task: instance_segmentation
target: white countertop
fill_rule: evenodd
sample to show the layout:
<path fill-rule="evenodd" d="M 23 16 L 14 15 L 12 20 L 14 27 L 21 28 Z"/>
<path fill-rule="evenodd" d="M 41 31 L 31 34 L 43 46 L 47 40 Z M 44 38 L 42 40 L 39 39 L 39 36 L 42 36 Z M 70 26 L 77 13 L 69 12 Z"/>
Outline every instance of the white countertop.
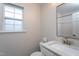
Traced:
<path fill-rule="evenodd" d="M 74 49 L 71 47 L 75 47 L 71 45 L 71 46 L 66 45 L 61 43 L 57 41 L 49 41 L 51 42 L 43 43 L 45 44 L 39 43 L 42 45 L 46 48 L 49 49 L 49 50 L 54 52 L 60 55 L 65 56 L 79 56 L 79 50 L 78 49 Z"/>

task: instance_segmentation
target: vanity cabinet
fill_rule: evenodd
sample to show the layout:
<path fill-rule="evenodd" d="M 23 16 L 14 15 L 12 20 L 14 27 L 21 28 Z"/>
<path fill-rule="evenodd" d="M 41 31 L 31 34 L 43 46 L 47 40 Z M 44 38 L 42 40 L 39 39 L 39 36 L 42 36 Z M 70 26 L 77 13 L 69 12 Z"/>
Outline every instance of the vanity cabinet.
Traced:
<path fill-rule="evenodd" d="M 45 47 L 47 46 L 40 45 L 40 47 L 41 51 L 44 56 L 60 56 L 58 54 L 53 51 L 52 51 L 48 48 Z"/>

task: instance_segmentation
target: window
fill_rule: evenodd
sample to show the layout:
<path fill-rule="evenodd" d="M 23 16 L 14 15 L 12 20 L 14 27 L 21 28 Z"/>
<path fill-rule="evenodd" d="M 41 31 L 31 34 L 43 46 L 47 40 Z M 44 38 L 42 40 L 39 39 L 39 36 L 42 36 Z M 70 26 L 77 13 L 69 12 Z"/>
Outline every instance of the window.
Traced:
<path fill-rule="evenodd" d="M 11 4 L 6 3 L 7 4 L 4 4 L 3 12 L 4 10 L 3 17 L 4 17 L 3 20 L 3 30 L 7 32 L 12 32 L 23 31 L 23 10 L 24 12 L 23 7 L 18 6 Z"/>

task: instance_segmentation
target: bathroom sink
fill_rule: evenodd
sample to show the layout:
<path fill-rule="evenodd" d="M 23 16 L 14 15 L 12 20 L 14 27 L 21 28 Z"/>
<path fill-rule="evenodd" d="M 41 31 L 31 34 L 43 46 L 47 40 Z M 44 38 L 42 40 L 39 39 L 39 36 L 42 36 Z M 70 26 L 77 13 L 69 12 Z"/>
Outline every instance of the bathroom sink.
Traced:
<path fill-rule="evenodd" d="M 79 55 L 79 50 L 74 49 L 66 45 L 62 44 L 55 44 L 51 45 L 51 48 L 54 49 L 60 53 L 64 54 L 65 55 L 69 55 L 73 56 L 77 55 L 75 56 Z M 72 52 L 73 52 L 73 53 L 72 54 Z"/>
<path fill-rule="evenodd" d="M 78 51 L 79 48 L 74 46 L 70 46 L 65 44 L 63 44 L 57 41 L 50 41 L 52 42 L 48 42 L 42 45 L 51 51 L 63 56 L 79 56 L 79 49 Z M 75 50 L 75 48 L 76 48 L 76 49 Z M 78 49 L 77 50 L 77 48 L 78 48 Z"/>
<path fill-rule="evenodd" d="M 79 47 L 77 46 L 75 46 L 71 45 L 70 48 L 74 49 L 79 51 Z"/>

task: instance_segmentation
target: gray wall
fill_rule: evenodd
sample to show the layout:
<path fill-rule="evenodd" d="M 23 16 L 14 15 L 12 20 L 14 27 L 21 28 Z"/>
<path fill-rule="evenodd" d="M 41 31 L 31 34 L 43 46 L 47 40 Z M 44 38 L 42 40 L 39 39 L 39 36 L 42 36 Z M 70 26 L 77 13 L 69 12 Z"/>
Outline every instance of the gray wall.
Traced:
<path fill-rule="evenodd" d="M 41 40 L 43 37 L 47 37 L 47 38 L 49 41 L 54 40 L 56 40 L 56 6 L 55 6 L 51 4 L 45 4 L 41 6 Z"/>
<path fill-rule="evenodd" d="M 25 11 L 24 12 L 24 22 L 25 32 L 21 33 L 0 33 L 0 55 L 11 56 L 17 56 L 20 55 L 18 56 L 22 55 L 24 56 L 24 55 L 27 56 L 25 55 L 29 55 L 33 52 L 39 50 L 40 35 L 40 6 L 35 4 L 28 4 L 30 3 L 26 4 L 22 3 L 24 4 L 16 4 L 22 6 L 23 6 Z"/>

